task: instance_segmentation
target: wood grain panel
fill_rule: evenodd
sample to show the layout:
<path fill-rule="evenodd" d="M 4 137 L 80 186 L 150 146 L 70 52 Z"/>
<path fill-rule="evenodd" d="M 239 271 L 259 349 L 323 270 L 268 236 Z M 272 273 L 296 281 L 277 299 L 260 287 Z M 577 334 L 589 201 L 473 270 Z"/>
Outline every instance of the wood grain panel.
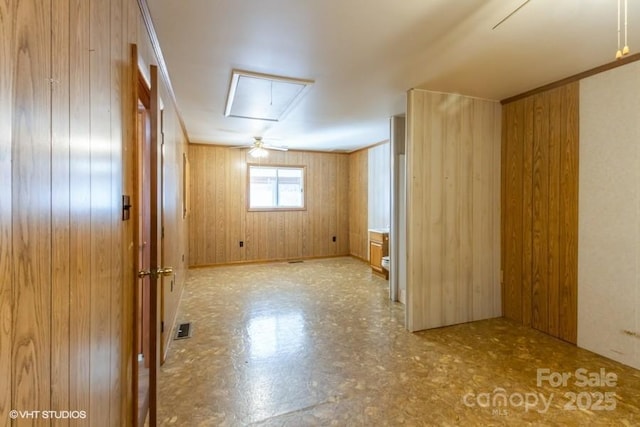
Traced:
<path fill-rule="evenodd" d="M 84 410 L 90 415 L 85 420 L 38 420 L 37 425 L 130 425 L 132 412 L 132 328 L 131 259 L 133 231 L 121 221 L 121 195 L 132 188 L 133 167 L 131 145 L 133 139 L 132 80 L 129 44 L 139 38 L 140 10 L 135 0 L 63 0 L 59 2 L 26 0 L 1 2 L 0 7 L 0 56 L 0 176 L 7 201 L 0 206 L 0 275 L 5 278 L 0 285 L 0 426 L 10 423 L 7 410 Z M 13 425 L 33 425 L 33 419 L 16 420 Z M 184 249 L 186 236 L 176 245 Z M 173 109 L 174 122 L 180 121 Z"/>
<path fill-rule="evenodd" d="M 131 408 L 135 407 L 133 390 L 138 390 L 137 378 L 133 379 L 134 361 L 137 361 L 137 347 L 135 351 L 133 343 L 136 339 L 137 321 L 134 317 L 135 311 L 134 307 L 136 287 L 134 277 L 137 254 L 137 246 L 134 242 L 134 237 L 136 232 L 133 220 L 123 221 L 122 230 L 123 243 L 120 249 L 123 263 L 122 270 L 122 320 L 121 324 L 122 334 L 122 360 L 120 374 L 120 414 L 122 425 L 127 426 L 132 425 L 133 415 Z M 138 77 L 137 63 L 138 57 L 137 45 L 130 42 L 135 39 L 136 22 L 132 19 L 136 14 L 130 3 L 125 2 L 123 22 L 123 51 L 127 53 L 125 76 L 123 80 L 123 150 L 122 154 L 123 182 L 123 194 L 135 198 L 135 175 L 134 168 L 136 152 L 136 135 L 135 130 L 137 125 L 135 119 L 138 113 L 138 100 L 136 94 L 137 90 L 135 85 Z"/>
<path fill-rule="evenodd" d="M 534 137 L 534 98 L 529 98 L 518 104 L 517 108 L 522 109 L 524 127 L 523 140 L 522 195 L 522 262 L 522 273 L 521 280 L 522 284 L 520 308 L 522 312 L 521 317 L 523 324 L 530 326 L 532 321 L 532 297 L 533 275 L 532 271 L 533 245 L 533 179 Z M 518 209 L 514 216 L 520 216 L 520 210 Z M 511 216 L 513 211 L 508 211 L 505 215 Z"/>
<path fill-rule="evenodd" d="M 507 265 L 506 248 L 507 235 L 506 230 L 506 226 L 507 220 L 505 215 L 506 209 L 506 195 L 507 171 L 506 167 L 507 161 L 507 145 L 508 129 L 507 125 L 512 108 L 509 104 L 502 107 L 502 116 L 500 132 L 501 132 L 501 148 L 500 155 L 501 159 L 500 188 L 500 209 L 501 213 L 500 228 L 499 245 L 501 249 L 500 258 L 500 263 L 499 280 L 501 285 L 500 292 L 501 315 L 506 318 L 505 303 L 506 288 L 505 271 Z"/>
<path fill-rule="evenodd" d="M 368 260 L 368 163 L 368 154 L 366 150 L 360 150 L 349 155 L 349 238 L 350 249 L 349 252 L 351 255 L 364 260 Z"/>
<path fill-rule="evenodd" d="M 245 251 L 238 245 L 244 236 L 245 222 L 237 212 L 241 212 L 246 207 L 246 201 L 244 192 L 238 192 L 233 190 L 237 184 L 246 189 L 246 176 L 243 172 L 245 165 L 244 154 L 242 150 L 228 150 L 225 152 L 229 166 L 224 182 L 225 184 L 225 191 L 228 196 L 227 202 L 229 207 L 226 211 L 226 225 L 225 229 L 227 233 L 225 243 L 227 244 L 226 257 L 230 262 L 240 261 L 245 259 Z"/>
<path fill-rule="evenodd" d="M 261 160 L 261 164 L 305 166 L 306 172 L 306 211 L 247 211 L 246 198 L 246 168 L 248 163 L 256 163 L 255 159 L 247 158 L 247 150 L 230 149 L 226 147 L 190 144 L 189 155 L 192 159 L 191 178 L 193 184 L 191 189 L 192 211 L 189 228 L 191 260 L 191 265 L 211 265 L 237 262 L 275 260 L 342 255 L 348 254 L 349 235 L 345 234 L 348 229 L 348 206 L 340 206 L 346 199 L 349 161 L 346 154 L 307 152 L 271 152 L 269 158 Z M 343 242 L 342 252 L 337 252 L 338 242 Z M 340 185 L 344 186 L 342 193 L 337 189 Z M 240 248 L 239 241 L 244 241 L 244 247 Z M 336 242 L 331 241 L 336 235 Z"/>
<path fill-rule="evenodd" d="M 501 221 L 505 214 L 502 208 L 499 216 L 493 218 L 493 225 L 488 233 L 487 238 L 493 242 L 493 251 L 491 255 L 491 267 L 487 273 L 487 279 L 492 283 L 500 283 L 502 279 L 501 268 L 502 253 L 501 238 Z M 501 174 L 495 173 L 490 181 L 490 207 L 501 206 L 502 187 L 501 180 Z M 492 115 L 493 119 L 493 133 L 502 135 L 502 122 L 501 118 L 502 112 L 502 106 L 497 104 L 493 106 L 493 111 L 486 113 Z M 491 156 L 486 159 L 487 165 L 491 165 L 502 164 L 503 156 L 502 147 L 495 147 Z M 502 307 L 502 295 L 501 288 L 492 288 L 494 307 Z"/>
<path fill-rule="evenodd" d="M 460 213 L 458 205 L 459 198 L 468 196 L 460 194 L 459 181 L 465 179 L 465 174 L 461 174 L 458 165 L 458 160 L 464 139 L 461 135 L 461 117 L 464 107 L 457 99 L 453 98 L 460 109 L 459 114 L 446 114 L 442 116 L 443 143 L 442 160 L 442 177 L 440 181 L 441 189 L 443 234 L 442 235 L 442 244 L 443 274 L 441 288 L 442 298 L 441 303 L 443 324 L 452 324 L 464 322 L 456 317 L 457 309 L 466 310 L 466 301 L 459 300 L 459 280 L 458 273 L 460 261 L 459 255 L 460 243 Z M 444 98 L 441 106 L 446 102 Z M 458 300 L 463 304 L 457 304 Z"/>
<path fill-rule="evenodd" d="M 13 366 L 12 359 L 13 349 L 12 340 L 13 320 L 12 315 L 13 293 L 12 224 L 12 203 L 0 203 L 0 279 L 0 336 L 0 426 L 9 426 L 11 422 L 9 411 L 13 408 L 12 404 Z M 12 16 L 16 1 L 0 2 L 0 55 L 3 59 L 0 63 L 0 182 L 3 188 L 5 200 L 12 201 L 12 129 L 13 105 L 12 100 L 14 76 L 13 62 L 3 58 L 13 58 L 14 45 L 13 32 L 15 21 Z"/>
<path fill-rule="evenodd" d="M 91 24 L 90 29 L 90 115 L 91 131 L 89 143 L 91 154 L 91 212 L 90 216 L 91 224 L 90 250 L 91 256 L 90 306 L 91 310 L 90 323 L 91 330 L 90 399 L 89 412 L 93 420 L 101 420 L 105 425 L 110 423 L 110 373 L 111 353 L 110 345 L 111 327 L 111 290 L 114 285 L 111 281 L 112 245 L 111 226 L 111 160 L 110 156 L 111 144 L 111 46 L 110 41 L 111 33 L 110 20 L 111 12 L 109 2 L 92 2 L 90 9 Z"/>
<path fill-rule="evenodd" d="M 122 220 L 123 168 L 122 162 L 123 150 L 123 114 L 130 112 L 123 105 L 126 96 L 123 90 L 123 79 L 128 78 L 123 65 L 129 60 L 128 50 L 125 51 L 122 41 L 124 34 L 122 25 L 123 19 L 123 0 L 109 2 L 110 6 L 110 65 L 110 165 L 110 222 L 109 227 L 111 235 L 110 242 L 111 263 L 109 271 L 110 313 L 110 340 L 109 347 L 110 351 L 109 416 L 109 423 L 113 425 L 123 425 L 121 417 L 121 366 L 123 357 L 122 348 L 123 337 L 122 316 L 123 292 L 126 286 L 122 279 L 123 260 L 121 256 L 121 248 L 123 243 L 121 226 Z"/>
<path fill-rule="evenodd" d="M 12 157 L 12 223 L 13 233 L 12 246 L 14 267 L 13 276 L 13 344 L 12 348 L 13 394 L 12 406 L 16 409 L 25 410 L 51 407 L 51 335 L 51 277 L 52 267 L 51 240 L 51 132 L 51 90 L 50 83 L 51 61 L 51 26 L 50 1 L 17 1 L 13 14 L 15 35 L 10 55 L 14 60 L 15 71 L 13 92 L 12 139 L 14 146 Z M 17 419 L 13 425 L 31 425 L 33 420 Z M 46 420 L 40 425 L 50 425 Z"/>
<path fill-rule="evenodd" d="M 350 253 L 350 237 L 349 228 L 350 214 L 349 210 L 350 206 L 349 199 L 349 156 L 337 156 L 336 171 L 337 182 L 336 180 L 337 201 L 335 206 L 337 222 L 336 224 L 337 236 L 337 240 L 334 254 L 345 254 Z"/>
<path fill-rule="evenodd" d="M 561 137 L 563 122 L 562 111 L 563 91 L 561 87 L 548 92 L 549 129 L 548 139 L 549 151 L 549 179 L 548 202 L 548 279 L 548 334 L 558 337 L 559 319 L 559 219 L 560 213 L 559 209 L 560 183 L 560 158 Z"/>
<path fill-rule="evenodd" d="M 70 351 L 69 364 L 74 367 L 70 371 L 70 407 L 88 411 L 90 407 L 90 390 L 91 376 L 90 369 L 91 357 L 90 331 L 91 307 L 91 207 L 90 203 L 91 197 L 91 151 L 88 143 L 91 133 L 90 110 L 90 58 L 88 53 L 90 49 L 90 3 L 80 0 L 72 0 L 70 4 L 70 58 L 70 75 L 74 76 L 69 95 L 70 103 L 70 252 L 73 256 L 70 261 L 70 308 L 70 336 L 69 341 Z M 78 420 L 79 426 L 90 426 L 90 419 Z"/>
<path fill-rule="evenodd" d="M 495 206 L 500 206 L 501 184 L 500 174 L 496 173 L 489 177 L 474 173 L 467 191 L 471 194 L 469 218 L 471 228 L 470 232 L 472 237 L 466 240 L 470 246 L 469 261 L 471 266 L 470 277 L 467 282 L 472 284 L 473 296 L 469 297 L 472 304 L 470 308 L 473 317 L 489 317 L 495 315 L 495 311 L 490 311 L 491 307 L 502 307 L 501 289 L 490 284 L 500 283 L 500 221 L 498 215 L 495 215 Z M 476 143 L 476 135 L 500 135 L 502 131 L 501 121 L 495 119 L 501 116 L 501 107 L 497 104 L 472 105 L 472 110 L 469 118 L 471 126 L 469 132 L 472 137 L 469 154 L 472 162 L 465 169 L 476 171 L 488 170 L 501 162 L 501 146 L 496 144 L 492 150 L 472 150 Z M 493 301 L 493 304 L 487 304 L 483 301 Z M 476 215 L 471 214 L 477 209 Z"/>
<path fill-rule="evenodd" d="M 430 149 L 428 141 L 424 136 L 425 126 L 411 126 L 412 120 L 422 121 L 427 109 L 425 105 L 425 97 L 416 95 L 414 91 L 408 91 L 407 98 L 406 135 L 407 141 L 412 140 L 424 141 L 424 144 L 406 144 L 406 157 L 426 158 L 431 156 L 423 152 Z M 414 233 L 406 236 L 407 253 L 411 252 L 419 259 L 424 260 L 424 264 L 431 265 L 431 257 L 426 254 L 430 247 L 423 242 L 425 233 L 424 229 L 429 227 L 428 221 L 420 221 L 415 224 Z M 423 186 L 422 180 L 416 177 L 417 172 L 407 168 L 406 175 L 407 182 L 406 187 L 407 194 L 406 201 L 407 217 L 422 205 L 422 197 L 418 197 L 428 191 L 428 186 Z M 419 310 L 414 311 L 414 306 L 407 303 L 406 308 L 407 329 L 415 331 L 415 325 L 427 322 L 429 311 Z M 407 287 L 406 301 L 423 301 L 428 290 L 423 287 Z M 423 263 L 407 264 L 407 278 L 414 274 L 424 275 Z M 428 194 L 423 196 L 428 199 Z"/>
<path fill-rule="evenodd" d="M 534 132 L 533 155 L 533 198 L 532 202 L 533 210 L 532 289 L 532 327 L 548 333 L 548 300 L 549 296 L 548 271 L 549 207 L 549 98 L 549 93 L 542 93 L 534 96 Z"/>
<path fill-rule="evenodd" d="M 578 82 L 571 86 L 556 88 L 504 105 L 504 121 L 503 148 L 507 154 L 513 152 L 519 143 L 510 136 L 518 133 L 518 124 L 512 120 L 513 111 L 522 111 L 524 122 L 522 170 L 503 166 L 503 240 L 505 247 L 502 264 L 505 271 L 505 286 L 504 315 L 569 342 L 575 342 L 577 295 L 577 218 Z M 509 239 L 512 223 L 522 223 L 522 252 L 511 251 Z M 511 188 L 509 182 L 522 177 L 522 196 L 519 202 L 516 188 Z M 520 280 L 513 280 L 510 274 L 513 265 L 521 263 L 522 267 Z M 521 293 L 521 301 L 508 297 L 508 292 Z"/>
<path fill-rule="evenodd" d="M 69 32 L 70 4 L 68 0 L 59 3 L 51 9 L 52 17 L 52 48 L 56 55 L 52 55 L 51 74 L 55 84 L 51 92 L 52 117 L 51 132 L 51 159 L 52 165 L 51 176 L 52 206 L 52 242 L 51 309 L 52 313 L 51 324 L 51 409 L 59 411 L 69 410 L 70 376 L 69 356 L 70 318 L 70 208 L 70 143 L 69 56 Z M 69 419 L 52 419 L 51 424 L 55 426 L 69 426 Z"/>
<path fill-rule="evenodd" d="M 523 219 L 522 215 L 511 215 L 510 212 L 520 212 L 522 208 L 523 186 L 523 169 L 524 127 L 525 127 L 523 110 L 521 103 L 514 103 L 503 106 L 504 135 L 503 133 L 504 158 L 502 167 L 503 183 L 504 190 L 502 196 L 504 209 L 503 232 L 503 253 L 504 259 L 502 268 L 503 272 L 503 316 L 514 320 L 522 321 L 522 251 Z"/>
<path fill-rule="evenodd" d="M 489 188 L 476 192 L 472 191 L 476 178 L 480 178 L 480 174 L 460 174 L 460 171 L 469 170 L 482 170 L 482 157 L 488 157 L 492 154 L 490 151 L 473 153 L 473 136 L 476 129 L 482 132 L 483 115 L 484 107 L 471 104 L 464 104 L 461 112 L 460 123 L 460 150 L 457 163 L 457 172 L 461 177 L 458 186 L 460 197 L 458 201 L 460 246 L 458 256 L 458 296 L 464 303 L 457 306 L 456 319 L 467 319 L 477 312 L 482 304 L 478 304 L 482 298 L 474 299 L 472 295 L 483 293 L 484 286 L 474 286 L 474 268 L 476 272 L 476 277 L 480 277 L 480 284 L 484 281 L 482 267 L 477 268 L 474 262 L 473 242 L 483 238 L 477 234 L 483 229 L 473 228 L 473 213 L 474 199 L 477 206 L 481 206 L 480 194 L 484 193 L 488 198 Z M 478 179 L 475 183 L 481 189 L 484 181 L 487 185 L 492 184 L 487 180 Z M 477 216 L 484 217 L 486 212 L 480 211 Z M 474 130 L 474 124 L 481 125 Z M 474 309 L 474 303 L 480 307 Z M 475 163 L 480 158 L 480 164 Z M 484 218 L 479 220 L 484 223 Z"/>
<path fill-rule="evenodd" d="M 493 162 L 500 159 L 500 104 L 460 96 L 416 90 L 409 91 L 407 124 L 408 138 L 407 150 L 408 174 L 407 219 L 408 251 L 407 277 L 408 329 L 415 330 L 430 328 L 500 315 L 500 300 L 494 296 L 499 292 L 499 262 L 490 262 L 488 267 L 482 265 L 482 253 L 495 253 L 496 260 L 500 260 L 499 249 L 494 246 L 500 238 L 499 213 L 494 206 L 498 200 L 493 194 L 500 194 L 499 166 Z M 492 230 L 493 235 L 483 234 L 482 228 Z"/>
<path fill-rule="evenodd" d="M 214 224 L 213 232 L 216 237 L 212 242 L 215 247 L 214 251 L 215 259 L 226 259 L 227 255 L 224 250 L 226 246 L 227 237 L 226 234 L 226 219 L 225 215 L 227 199 L 227 195 L 231 196 L 232 193 L 225 192 L 225 184 L 226 180 L 222 179 L 216 179 L 213 183 L 215 197 L 210 208 L 213 212 Z M 220 176 L 225 176 L 227 170 L 230 166 L 227 161 L 225 153 L 219 151 L 215 157 L 215 161 L 211 165 Z"/>
<path fill-rule="evenodd" d="M 428 247 L 429 270 L 422 267 L 421 273 L 428 281 L 428 288 L 423 297 L 428 299 L 419 302 L 428 306 L 428 325 L 442 325 L 446 323 L 443 315 L 444 303 L 443 286 L 445 261 L 444 257 L 445 235 L 443 215 L 444 155 L 444 137 L 443 120 L 441 114 L 441 106 L 445 101 L 445 94 L 435 94 L 425 98 L 425 109 L 421 119 L 426 127 L 424 137 L 430 151 L 429 157 L 422 157 L 423 161 L 428 161 L 429 168 L 421 168 L 419 174 L 416 170 L 414 184 L 417 188 L 412 197 L 417 199 L 417 206 L 421 206 L 422 212 L 428 212 L 429 216 L 425 218 L 429 226 L 420 237 L 421 241 L 415 242 Z M 407 214 L 412 216 L 407 220 L 407 233 L 411 235 L 414 222 L 420 221 L 420 212 L 414 212 L 412 207 Z M 418 262 L 425 257 L 414 256 L 412 251 L 420 248 L 414 247 L 407 252 L 407 257 Z M 413 280 L 419 281 L 419 277 L 408 277 L 408 288 Z M 429 197 L 420 192 L 420 182 L 428 193 Z M 407 162 L 417 162 L 419 157 L 412 157 Z"/>
<path fill-rule="evenodd" d="M 564 99 L 562 105 L 562 112 L 567 125 L 561 132 L 562 137 L 560 149 L 560 177 L 559 254 L 559 334 L 560 338 L 572 343 L 577 343 L 577 325 L 578 253 L 578 219 L 579 145 L 579 82 L 575 82 L 564 87 Z"/>

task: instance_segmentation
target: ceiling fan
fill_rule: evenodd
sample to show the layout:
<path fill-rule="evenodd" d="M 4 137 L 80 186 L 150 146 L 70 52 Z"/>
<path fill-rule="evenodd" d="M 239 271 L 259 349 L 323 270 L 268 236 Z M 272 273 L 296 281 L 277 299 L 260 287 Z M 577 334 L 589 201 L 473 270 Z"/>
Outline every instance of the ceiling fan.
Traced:
<path fill-rule="evenodd" d="M 248 154 L 255 158 L 263 158 L 268 156 L 268 150 L 283 151 L 288 151 L 288 148 L 283 147 L 279 147 L 271 145 L 265 144 L 262 137 L 258 136 L 254 136 L 253 144 L 249 145 L 232 147 L 233 148 L 250 148 Z"/>

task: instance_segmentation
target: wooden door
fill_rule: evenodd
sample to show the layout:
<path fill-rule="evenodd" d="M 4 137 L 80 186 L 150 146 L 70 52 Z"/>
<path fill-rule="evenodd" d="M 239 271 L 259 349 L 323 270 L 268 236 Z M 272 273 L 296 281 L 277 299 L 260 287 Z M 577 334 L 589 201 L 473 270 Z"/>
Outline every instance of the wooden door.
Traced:
<path fill-rule="evenodd" d="M 160 360 L 160 346 L 161 336 L 160 287 L 161 281 L 158 275 L 163 271 L 160 264 L 161 244 L 161 223 L 160 218 L 162 209 L 161 202 L 160 169 L 159 165 L 160 159 L 159 135 L 160 121 L 158 67 L 153 65 L 150 68 L 150 162 L 150 245 L 149 249 L 150 259 L 148 274 L 150 285 L 149 324 L 149 346 L 150 350 L 149 359 L 149 425 L 153 427 L 157 426 L 157 389 Z"/>
<path fill-rule="evenodd" d="M 161 319 L 160 277 L 163 271 L 160 265 L 161 244 L 160 219 L 161 213 L 160 178 L 159 115 L 158 72 L 156 66 L 150 66 L 150 86 L 138 70 L 136 77 L 137 81 L 135 99 L 137 100 L 136 117 L 137 140 L 136 145 L 137 182 L 135 202 L 137 206 L 136 225 L 136 232 L 138 247 L 136 262 L 138 278 L 137 287 L 134 293 L 136 301 L 134 305 L 135 332 L 134 355 L 133 365 L 134 369 L 134 404 L 133 425 L 142 426 L 147 418 L 151 427 L 157 426 L 157 388 L 160 359 Z M 137 63 L 137 50 L 133 48 L 134 65 Z"/>
<path fill-rule="evenodd" d="M 151 249 L 153 245 L 151 229 L 151 216 L 152 212 L 151 197 L 152 170 L 151 163 L 151 91 L 137 66 L 135 68 L 136 130 L 136 142 L 135 146 L 136 158 L 136 194 L 133 201 L 136 225 L 136 270 L 138 274 L 134 296 L 135 300 L 134 309 L 134 334 L 135 340 L 133 365 L 134 369 L 133 382 L 134 409 L 133 422 L 134 426 L 143 426 L 150 407 L 152 366 L 151 337 L 152 331 L 151 324 L 152 276 L 139 273 L 151 271 Z M 137 63 L 137 50 L 135 45 L 132 53 L 134 65 Z"/>
<path fill-rule="evenodd" d="M 137 170 L 136 177 L 137 187 L 135 205 L 138 209 L 136 218 L 137 256 L 137 271 L 150 271 L 150 240 L 151 236 L 150 209 L 150 118 L 149 105 L 140 100 L 137 116 Z M 137 416 L 136 417 L 137 425 L 143 425 L 149 406 L 150 331 L 150 319 L 151 285 L 149 276 L 139 276 L 137 280 L 136 293 L 135 334 L 136 338 L 134 366 L 136 370 L 135 381 L 137 382 L 134 395 L 136 399 Z"/>

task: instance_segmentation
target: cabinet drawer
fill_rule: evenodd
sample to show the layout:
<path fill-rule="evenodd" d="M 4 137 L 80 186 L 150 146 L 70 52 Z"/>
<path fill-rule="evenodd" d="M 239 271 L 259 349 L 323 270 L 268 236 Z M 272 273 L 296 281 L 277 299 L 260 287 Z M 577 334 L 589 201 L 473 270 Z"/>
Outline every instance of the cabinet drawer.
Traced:
<path fill-rule="evenodd" d="M 369 237 L 370 241 L 374 241 L 380 243 L 384 243 L 388 241 L 388 233 L 373 232 L 373 231 L 369 233 Z"/>

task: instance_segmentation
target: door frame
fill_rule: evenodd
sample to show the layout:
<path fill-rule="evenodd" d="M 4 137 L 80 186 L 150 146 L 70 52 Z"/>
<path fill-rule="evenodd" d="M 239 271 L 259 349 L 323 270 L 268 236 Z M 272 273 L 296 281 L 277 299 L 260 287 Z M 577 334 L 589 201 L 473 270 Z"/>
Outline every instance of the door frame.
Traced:
<path fill-rule="evenodd" d="M 150 151 L 150 117 L 149 90 L 138 70 L 138 96 L 136 100 L 135 123 L 136 135 L 134 148 L 135 156 L 135 189 L 134 200 L 135 210 L 134 241 L 136 249 L 134 253 L 134 299 L 133 328 L 134 332 L 133 359 L 133 396 L 134 426 L 144 425 L 144 417 L 141 418 L 141 412 L 147 415 L 149 408 L 149 383 L 142 393 L 143 399 L 141 403 L 141 376 L 139 354 L 144 355 L 145 369 L 149 369 L 150 355 L 150 314 L 148 308 L 150 300 L 150 282 L 148 277 L 140 278 L 136 273 L 149 267 L 150 259 L 141 252 L 149 249 L 145 246 L 151 241 L 149 231 L 145 234 L 144 229 L 150 229 L 150 194 L 149 188 L 145 186 L 144 181 L 150 171 L 145 174 L 145 169 L 149 169 Z"/>
<path fill-rule="evenodd" d="M 157 390 L 160 361 L 161 321 L 160 279 L 158 273 L 161 269 L 160 265 L 161 243 L 161 223 L 160 218 L 162 210 L 159 180 L 160 178 L 159 154 L 160 148 L 158 144 L 160 111 L 158 67 L 153 65 L 149 67 L 150 83 L 146 80 L 143 73 L 139 67 L 137 46 L 132 44 L 133 98 L 135 105 L 133 122 L 135 131 L 134 156 L 135 174 L 135 201 L 141 200 L 142 184 L 138 178 L 138 168 L 142 156 L 148 156 L 150 169 L 149 190 L 149 222 L 150 226 L 149 245 L 149 264 L 145 275 L 149 281 L 149 302 L 148 306 L 149 326 L 149 352 L 148 363 L 149 371 L 147 418 L 151 427 L 157 426 L 157 409 L 158 405 Z M 133 350 L 131 355 L 133 367 L 132 384 L 132 426 L 143 425 L 144 421 L 138 419 L 138 409 L 139 401 L 138 394 L 139 380 L 137 341 L 141 326 L 138 324 L 139 310 L 138 273 L 144 271 L 139 264 L 139 250 L 135 250 L 133 263 L 136 267 L 134 274 L 133 301 Z M 138 105 L 140 101 L 149 112 L 149 143 L 147 151 L 145 144 L 139 144 L 138 131 Z M 134 217 L 134 239 L 138 243 L 141 221 L 136 210 Z"/>

